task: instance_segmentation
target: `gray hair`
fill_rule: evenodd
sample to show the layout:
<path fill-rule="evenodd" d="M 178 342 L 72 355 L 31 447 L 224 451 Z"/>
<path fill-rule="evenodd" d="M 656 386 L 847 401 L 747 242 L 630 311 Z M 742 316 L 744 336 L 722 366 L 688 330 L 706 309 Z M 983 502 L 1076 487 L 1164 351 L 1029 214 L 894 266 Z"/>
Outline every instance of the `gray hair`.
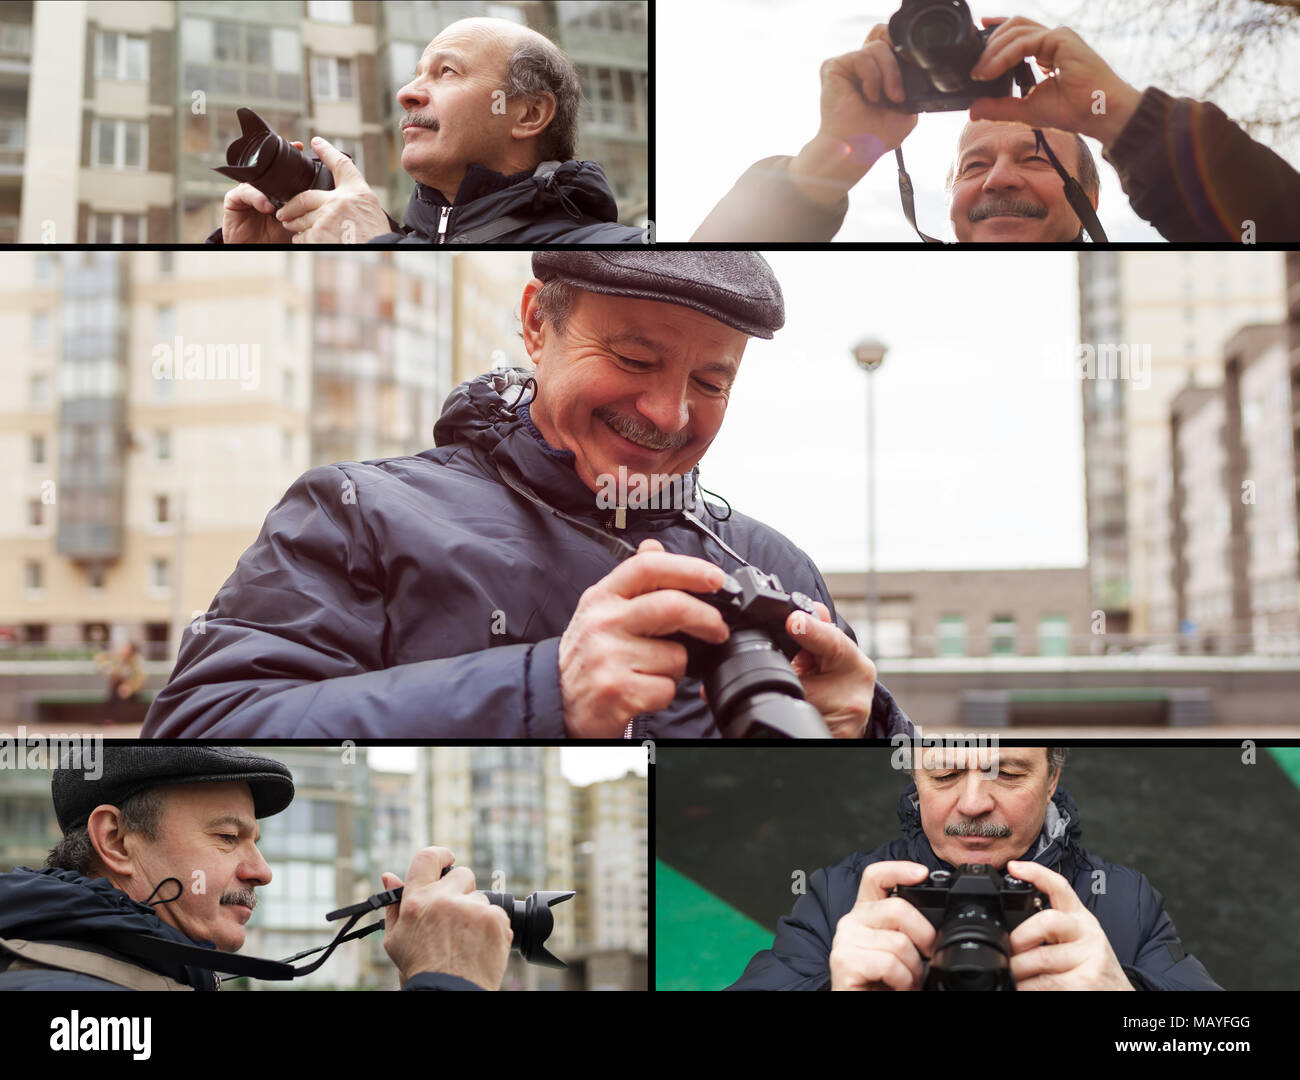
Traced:
<path fill-rule="evenodd" d="M 1077 151 L 1077 163 L 1074 174 L 1084 191 L 1091 195 L 1099 193 L 1100 183 L 1100 174 L 1093 154 L 1082 136 L 1076 133 L 1073 136 Z M 955 161 L 949 167 L 945 182 L 945 190 L 950 193 L 955 179 Z"/>
<path fill-rule="evenodd" d="M 68 831 L 49 853 L 45 861 L 45 867 L 71 870 L 85 877 L 100 876 L 98 857 L 86 825 Z M 155 787 L 132 795 L 120 804 L 122 826 L 125 831 L 139 834 L 154 842 L 159 838 L 162 815 L 165 803 L 162 792 Z"/>
<path fill-rule="evenodd" d="M 521 96 L 537 98 L 549 95 L 556 101 L 555 116 L 537 140 L 542 161 L 564 161 L 575 157 L 581 91 L 575 68 L 562 51 L 549 41 L 530 38 L 517 45 L 508 62 L 506 91 L 508 99 Z"/>
<path fill-rule="evenodd" d="M 539 316 L 544 321 L 550 323 L 557 334 L 564 335 L 566 323 L 577 301 L 579 290 L 569 282 L 561 279 L 550 279 L 543 284 L 537 295 L 536 302 Z"/>

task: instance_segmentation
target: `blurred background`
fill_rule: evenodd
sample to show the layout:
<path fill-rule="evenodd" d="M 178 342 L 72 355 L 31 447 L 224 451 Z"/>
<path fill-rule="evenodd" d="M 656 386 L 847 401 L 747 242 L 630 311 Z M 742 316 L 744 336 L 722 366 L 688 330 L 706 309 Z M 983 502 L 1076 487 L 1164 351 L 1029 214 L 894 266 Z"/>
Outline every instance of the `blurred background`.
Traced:
<path fill-rule="evenodd" d="M 746 169 L 763 157 L 796 154 L 819 128 L 820 64 L 861 47 L 873 25 L 887 23 L 899 0 L 826 0 L 811 6 L 801 0 L 657 0 L 656 15 L 657 56 L 683 77 L 661 81 L 656 87 L 656 216 L 659 241 L 686 241 Z M 1286 0 L 968 0 L 973 18 L 1021 16 L 1049 27 L 1070 26 L 1126 81 L 1140 90 L 1153 85 L 1173 95 L 1211 101 L 1294 166 L 1300 165 L 1300 70 L 1293 61 L 1300 49 L 1300 6 Z M 924 114 L 902 147 L 914 187 L 917 225 L 933 237 L 952 242 L 945 183 L 967 112 Z M 851 192 L 849 212 L 837 241 L 920 243 L 901 211 L 896 164 L 890 155 L 875 165 Z M 1102 160 L 1098 142 L 1089 139 L 1102 178 L 1099 216 L 1111 242 L 1164 240 L 1131 209 L 1114 170 Z"/>
<path fill-rule="evenodd" d="M 910 778 L 891 767 L 891 750 L 799 747 L 784 749 L 661 749 L 656 764 L 656 988 L 661 989 L 721 989 L 737 979 L 754 953 L 771 946 L 778 920 L 796 905 L 795 884 L 857 852 L 868 853 L 900 835 L 898 804 Z M 1297 989 L 1297 950 L 1290 924 L 1300 893 L 1294 872 L 1300 844 L 1290 823 L 1300 811 L 1300 750 L 1236 745 L 1214 747 L 1070 747 L 1059 784 L 1078 805 L 1082 847 L 1102 859 L 1137 870 L 1160 892 L 1185 946 L 1226 989 Z"/>
<path fill-rule="evenodd" d="M 358 902 L 381 889 L 380 873 L 390 871 L 404 878 L 415 851 L 434 842 L 455 852 L 457 864 L 475 871 L 477 888 L 513 893 L 517 900 L 536 890 L 577 890 L 575 898 L 557 905 L 549 950 L 568 965 L 567 972 L 526 964 L 513 952 L 503 989 L 645 989 L 647 985 L 648 865 L 646 752 L 641 748 L 473 747 L 261 747 L 254 751 L 283 761 L 293 773 L 297 796 L 285 811 L 262 821 L 259 848 L 272 870 L 272 882 L 261 888 L 242 955 L 279 959 L 328 942 L 342 924 L 325 922 L 326 912 Z M 38 869 L 60 836 L 51 804 L 49 769 L 0 769 L 0 873 L 22 864 Z M 382 932 L 341 946 L 319 971 L 287 984 L 238 979 L 223 985 L 237 989 L 397 989 L 397 973 L 383 950 Z"/>
<path fill-rule="evenodd" d="M 1296 470 L 1300 418 L 1300 256 L 1274 251 L 860 252 L 769 252 L 786 297 L 787 325 L 772 341 L 751 341 L 721 432 L 700 465 L 705 486 L 806 549 L 899 704 L 928 731 L 1013 726 L 1039 732 L 1238 733 L 1296 735 L 1300 668 L 1300 538 Z M 525 365 L 517 312 L 530 267 L 528 252 L 347 252 L 13 252 L 0 255 L 0 331 L 9 345 L 0 367 L 0 635 L 0 727 L 97 721 L 111 679 L 133 686 L 110 731 L 129 735 L 167 676 L 185 629 L 200 618 L 286 488 L 312 465 L 420 453 L 453 386 L 500 363 Z M 169 357 L 192 363 L 201 377 L 167 378 Z"/>
<path fill-rule="evenodd" d="M 409 81 L 424 48 L 445 26 L 464 17 L 489 16 L 524 23 L 554 41 L 576 65 L 583 91 L 578 158 L 599 162 L 610 180 L 624 224 L 643 224 L 647 217 L 648 66 L 646 4 L 641 0 L 316 0 L 302 3 L 257 3 L 244 0 L 8 0 L 0 5 L 0 243 L 197 244 L 220 225 L 220 207 L 231 182 L 211 171 L 240 132 L 236 108 L 250 106 L 281 134 L 304 142 L 319 134 L 352 157 L 387 211 L 400 222 L 414 184 L 401 168 L 396 92 Z"/>

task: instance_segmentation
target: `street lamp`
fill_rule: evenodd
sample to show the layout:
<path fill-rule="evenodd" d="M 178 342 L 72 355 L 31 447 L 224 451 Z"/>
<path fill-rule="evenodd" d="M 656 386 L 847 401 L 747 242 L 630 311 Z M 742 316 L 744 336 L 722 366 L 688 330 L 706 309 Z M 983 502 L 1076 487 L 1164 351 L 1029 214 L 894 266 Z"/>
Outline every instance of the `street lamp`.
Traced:
<path fill-rule="evenodd" d="M 874 662 L 877 658 L 877 612 L 878 596 L 875 563 L 875 479 L 873 374 L 882 365 L 887 349 L 885 343 L 867 337 L 853 347 L 852 354 L 856 363 L 866 374 L 867 512 L 868 559 L 867 564 L 868 604 L 868 636 L 866 653 Z"/>

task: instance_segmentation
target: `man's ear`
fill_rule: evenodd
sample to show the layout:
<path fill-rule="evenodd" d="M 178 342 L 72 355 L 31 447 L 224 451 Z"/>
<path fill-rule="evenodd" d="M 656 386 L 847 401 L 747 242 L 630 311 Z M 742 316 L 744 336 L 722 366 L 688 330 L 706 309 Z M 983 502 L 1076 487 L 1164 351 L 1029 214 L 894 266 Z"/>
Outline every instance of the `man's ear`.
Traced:
<path fill-rule="evenodd" d="M 99 863 L 112 877 L 129 877 L 135 868 L 134 858 L 126 847 L 126 833 L 122 826 L 122 817 L 120 808 L 104 803 L 92 811 L 87 823 L 87 830 Z"/>
<path fill-rule="evenodd" d="M 519 140 L 535 138 L 541 135 L 555 117 L 557 107 L 555 98 L 550 92 L 534 96 L 527 96 L 520 98 L 521 108 L 515 117 L 511 130 L 512 137 Z"/>
<path fill-rule="evenodd" d="M 537 301 L 543 284 L 539 279 L 534 278 L 526 284 L 521 301 L 521 316 L 522 334 L 526 351 L 535 365 L 542 351 L 551 328 L 544 319 Z"/>

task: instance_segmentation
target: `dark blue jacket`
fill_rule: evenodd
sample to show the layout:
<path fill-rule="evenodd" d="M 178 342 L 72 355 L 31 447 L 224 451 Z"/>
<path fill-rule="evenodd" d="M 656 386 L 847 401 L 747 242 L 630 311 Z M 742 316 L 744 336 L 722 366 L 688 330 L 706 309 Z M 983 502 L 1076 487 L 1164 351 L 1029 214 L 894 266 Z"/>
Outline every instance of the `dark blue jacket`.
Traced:
<path fill-rule="evenodd" d="M 1219 989 L 1199 961 L 1185 952 L 1162 898 L 1142 873 L 1092 857 L 1081 845 L 1080 813 L 1068 794 L 1058 786 L 1037 843 L 1020 858 L 1049 867 L 1069 880 L 1080 900 L 1098 920 L 1121 966 L 1137 990 Z M 903 834 L 866 855 L 857 853 L 810 876 L 808 892 L 797 901 L 791 914 L 780 919 L 772 947 L 755 955 L 731 990 L 817 990 L 830 988 L 829 956 L 838 922 L 856 903 L 862 872 L 868 865 L 883 861 L 912 861 L 933 869 L 955 869 L 935 855 L 923 831 L 913 783 L 900 795 L 899 814 Z M 1093 881 L 1104 882 L 1105 892 L 1093 893 Z"/>
<path fill-rule="evenodd" d="M 219 978 L 214 971 L 188 964 L 151 959 L 146 961 L 124 954 L 117 943 L 110 943 L 107 936 L 117 934 L 140 935 L 213 951 L 214 959 L 219 955 L 210 942 L 196 942 L 160 918 L 153 909 L 132 899 L 103 878 L 86 878 L 67 870 L 47 868 L 39 871 L 20 866 L 11 873 L 0 875 L 0 939 L 55 944 L 103 955 L 152 974 L 161 975 L 197 990 L 219 990 Z M 15 954 L 0 946 L 0 991 L 123 991 L 126 987 L 93 975 L 53 967 L 6 970 Z M 480 990 L 478 986 L 460 977 L 437 973 L 419 973 L 407 981 L 406 990 Z"/>
<path fill-rule="evenodd" d="M 646 242 L 642 230 L 618 224 L 618 207 L 601 167 L 594 162 L 567 160 L 552 172 L 544 170 L 506 176 L 472 165 L 457 192 L 454 206 L 438 191 L 417 182 L 407 207 L 403 229 L 370 240 L 371 244 L 464 244 L 503 243 L 536 246 L 558 244 L 640 244 Z"/>
<path fill-rule="evenodd" d="M 207 612 L 201 634 L 186 631 L 171 680 L 154 702 L 141 733 L 147 738 L 564 738 L 565 733 L 558 665 L 559 641 L 584 591 L 610 572 L 620 560 L 602 543 L 528 500 L 503 482 L 501 469 L 512 470 L 550 505 L 597 528 L 619 531 L 574 470 L 572 454 L 547 447 L 527 417 L 511 411 L 501 396 L 507 376 L 490 373 L 463 384 L 450 395 L 434 434 L 437 448 L 412 457 L 318 467 L 299 478 L 276 507 Z M 829 591 L 809 557 L 778 532 L 736 512 L 711 526 L 744 559 L 834 610 Z M 735 565 L 677 509 L 628 511 L 623 537 L 633 545 L 653 536 L 668 550 Z M 669 710 L 636 721 L 631 737 L 719 737 L 696 680 L 684 679 Z M 867 735 L 877 739 L 912 730 L 909 720 L 878 685 Z"/>

